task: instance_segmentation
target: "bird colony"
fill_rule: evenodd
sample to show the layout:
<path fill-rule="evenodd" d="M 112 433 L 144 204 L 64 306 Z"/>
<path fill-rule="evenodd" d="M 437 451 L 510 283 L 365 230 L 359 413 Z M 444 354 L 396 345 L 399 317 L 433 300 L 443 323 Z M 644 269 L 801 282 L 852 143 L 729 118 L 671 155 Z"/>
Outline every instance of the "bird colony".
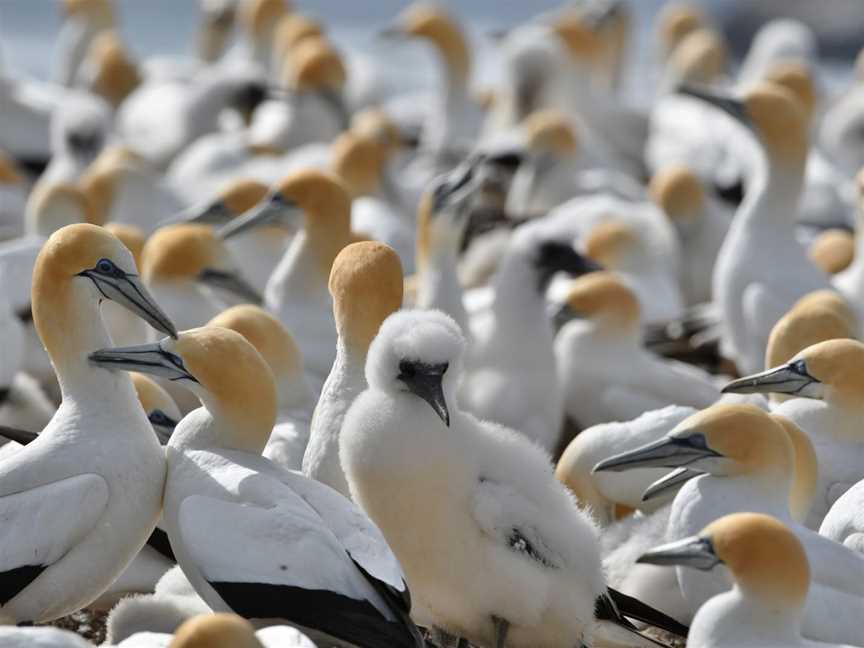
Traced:
<path fill-rule="evenodd" d="M 621 85 L 633 74 L 633 9 L 625 0 L 590 0 L 566 5 L 495 35 L 497 84 L 479 87 L 475 49 L 457 12 L 429 4 L 408 5 L 377 34 L 396 52 L 426 47 L 437 90 L 429 96 L 398 83 L 399 56 L 378 59 L 333 37 L 324 21 L 285 0 L 201 0 L 199 29 L 185 57 L 144 59 L 127 48 L 122 12 L 109 0 L 64 0 L 51 83 L 0 71 L 0 622 L 0 648 L 252 648 L 551 648 L 864 646 L 864 235 L 864 56 L 842 94 L 827 93 L 811 28 L 790 18 L 770 21 L 756 34 L 745 59 L 733 63 L 712 16 L 685 4 L 665 4 L 643 58 L 652 62 L 656 84 L 646 108 L 628 107 Z"/>

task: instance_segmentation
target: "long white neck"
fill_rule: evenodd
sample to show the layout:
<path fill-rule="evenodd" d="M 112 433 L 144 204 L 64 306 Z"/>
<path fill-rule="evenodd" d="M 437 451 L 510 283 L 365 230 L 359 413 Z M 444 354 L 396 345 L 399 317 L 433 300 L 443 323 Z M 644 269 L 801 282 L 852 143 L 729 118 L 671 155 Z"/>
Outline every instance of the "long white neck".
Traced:
<path fill-rule="evenodd" d="M 765 601 L 743 591 L 736 585 L 733 589 L 710 599 L 699 610 L 693 620 L 688 637 L 688 644 L 699 646 L 706 645 L 716 645 L 717 638 L 722 638 L 722 646 L 768 645 L 777 646 L 789 646 L 800 645 L 801 613 L 800 609 Z"/>
<path fill-rule="evenodd" d="M 273 271 L 267 284 L 266 295 L 268 306 L 272 301 L 281 304 L 288 298 L 298 297 L 327 291 L 327 279 L 320 271 L 318 262 L 314 255 L 309 241 L 305 232 L 301 230 L 295 235 L 281 259 Z"/>
<path fill-rule="evenodd" d="M 551 349 L 553 331 L 547 316 L 545 306 L 545 297 L 538 283 L 538 275 L 525 258 L 507 258 L 498 271 L 493 281 L 495 292 L 495 297 L 492 307 L 495 318 L 496 334 L 505 336 L 511 343 L 525 335 L 529 335 L 531 340 L 541 344 L 547 341 Z"/>
<path fill-rule="evenodd" d="M 750 234 L 762 234 L 773 238 L 779 236 L 794 240 L 794 226 L 804 175 L 804 165 L 797 163 L 781 163 L 767 158 L 760 151 L 760 158 L 756 165 L 744 199 L 736 214 L 730 229 L 739 230 L 745 229 Z"/>
<path fill-rule="evenodd" d="M 457 273 L 457 253 L 455 245 L 448 241 L 432 243 L 419 273 L 419 282 L 417 300 L 417 306 L 424 309 L 438 309 L 450 315 L 463 330 L 467 332 L 468 318 L 463 301 L 463 291 Z"/>

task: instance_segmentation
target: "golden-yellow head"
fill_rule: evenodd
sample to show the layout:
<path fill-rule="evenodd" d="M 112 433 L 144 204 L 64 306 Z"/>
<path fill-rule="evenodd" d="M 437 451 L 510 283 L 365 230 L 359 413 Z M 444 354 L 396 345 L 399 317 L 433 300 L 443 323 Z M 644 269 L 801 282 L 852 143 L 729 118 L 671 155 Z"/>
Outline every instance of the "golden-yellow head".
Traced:
<path fill-rule="evenodd" d="M 224 189 L 219 192 L 219 200 L 231 216 L 238 216 L 249 210 L 265 198 L 269 192 L 267 185 L 253 179 L 238 179 L 230 182 Z"/>
<path fill-rule="evenodd" d="M 159 410 L 176 421 L 180 421 L 181 413 L 172 397 L 159 385 L 151 378 L 141 373 L 135 372 L 130 372 L 130 377 L 137 394 L 139 400 L 144 410 L 148 414 L 154 410 Z"/>
<path fill-rule="evenodd" d="M 584 247 L 586 256 L 603 266 L 610 269 L 615 269 L 621 266 L 623 259 L 638 246 L 640 239 L 633 227 L 624 221 L 613 219 L 600 223 L 591 230 L 586 238 Z"/>
<path fill-rule="evenodd" d="M 782 61 L 775 64 L 766 75 L 765 80 L 774 83 L 783 87 L 793 94 L 798 101 L 808 124 L 815 110 L 817 97 L 815 86 L 810 70 L 802 63 L 798 61 Z"/>
<path fill-rule="evenodd" d="M 333 92 L 341 90 L 345 84 L 347 73 L 341 56 L 328 41 L 322 38 L 310 37 L 301 41 L 293 51 L 292 55 L 285 63 L 285 67 L 283 71 L 283 79 L 289 87 L 299 92 L 324 90 Z"/>
<path fill-rule="evenodd" d="M 467 42 L 461 28 L 453 17 L 436 5 L 419 2 L 412 5 L 397 18 L 397 29 L 410 36 L 427 40 L 436 48 L 447 64 L 449 71 L 466 79 L 469 73 L 470 57 Z"/>
<path fill-rule="evenodd" d="M 666 55 L 672 53 L 681 41 L 689 34 L 696 30 L 705 26 L 705 17 L 696 7 L 686 3 L 673 2 L 665 4 L 659 16 L 657 31 L 662 48 Z"/>
<path fill-rule="evenodd" d="M 578 142 L 574 127 L 570 119 L 555 108 L 532 112 L 522 123 L 522 128 L 527 140 L 528 149 L 533 153 L 538 154 L 550 153 L 562 156 L 574 155 L 578 149 Z"/>
<path fill-rule="evenodd" d="M 48 236 L 64 226 L 77 223 L 89 223 L 100 225 L 104 223 L 99 212 L 95 210 L 85 194 L 73 185 L 62 183 L 40 185 L 30 196 L 27 207 L 27 231 L 43 236 Z"/>
<path fill-rule="evenodd" d="M 821 384 L 823 399 L 837 406 L 853 410 L 864 409 L 864 372 L 860 371 L 864 357 L 864 344 L 852 339 L 830 339 L 810 346 L 796 355 L 792 361 L 803 360 L 805 364 L 807 373 Z"/>
<path fill-rule="evenodd" d="M 599 64 L 602 60 L 605 50 L 602 38 L 597 32 L 588 25 L 584 17 L 578 11 L 563 11 L 553 21 L 551 25 L 552 30 L 562 41 L 571 57 L 576 61 L 583 62 L 592 65 Z"/>
<path fill-rule="evenodd" d="M 292 13 L 282 17 L 276 26 L 273 36 L 273 46 L 277 59 L 283 61 L 293 55 L 294 51 L 301 42 L 308 38 L 324 37 L 324 29 L 320 22 L 298 13 Z"/>
<path fill-rule="evenodd" d="M 130 57 L 124 48 L 116 32 L 109 30 L 104 30 L 91 43 L 88 53 L 88 58 L 94 66 L 95 73 L 92 79 L 92 90 L 107 100 L 112 106 L 117 107 L 141 83 L 141 77 L 136 64 Z"/>
<path fill-rule="evenodd" d="M 206 268 L 218 268 L 228 265 L 229 254 L 210 226 L 193 224 L 177 224 L 163 227 L 154 232 L 147 241 L 142 252 L 142 275 L 145 282 L 187 279 L 191 280 L 197 278 Z"/>
<path fill-rule="evenodd" d="M 852 262 L 854 258 L 855 246 L 854 236 L 848 231 L 841 229 L 829 229 L 820 234 L 813 242 L 808 251 L 808 256 L 814 264 L 828 274 L 836 274 L 846 269 Z"/>
<path fill-rule="evenodd" d="M 602 327 L 627 328 L 638 327 L 641 307 L 636 296 L 613 272 L 601 271 L 587 274 L 573 281 L 568 291 L 567 302 L 570 309 L 579 316 L 598 322 Z"/>
<path fill-rule="evenodd" d="M 649 195 L 658 207 L 672 220 L 678 222 L 691 222 L 701 217 L 705 204 L 705 193 L 703 185 L 697 176 L 684 165 L 672 165 L 659 170 L 652 178 L 649 187 Z"/>
<path fill-rule="evenodd" d="M 693 83 L 708 84 L 715 81 L 725 73 L 728 65 L 728 53 L 726 43 L 722 36 L 714 30 L 699 28 L 685 35 L 669 56 L 668 64 L 674 72 L 677 79 Z"/>
<path fill-rule="evenodd" d="M 140 268 L 143 249 L 146 241 L 146 237 L 143 232 L 137 227 L 133 225 L 118 223 L 108 223 L 103 227 L 119 239 L 132 254 L 135 261 L 136 267 Z"/>
<path fill-rule="evenodd" d="M 397 126 L 381 108 L 369 108 L 353 114 L 351 121 L 351 131 L 359 136 L 371 138 L 379 142 L 384 148 L 388 156 L 397 150 L 402 146 L 402 138 Z"/>
<path fill-rule="evenodd" d="M 745 94 L 743 103 L 750 125 L 769 157 L 782 165 L 804 165 L 808 150 L 808 125 L 806 112 L 799 99 L 788 89 L 775 83 L 762 82 Z"/>
<path fill-rule="evenodd" d="M 352 196 L 356 197 L 375 194 L 381 183 L 381 178 L 387 158 L 387 149 L 377 140 L 371 137 L 365 137 L 352 131 L 345 131 L 334 140 L 331 150 L 331 163 L 333 172 L 342 179 Z"/>
<path fill-rule="evenodd" d="M 253 41 L 258 42 L 269 38 L 277 22 L 289 12 L 290 6 L 286 0 L 243 0 L 239 8 L 239 22 Z"/>
<path fill-rule="evenodd" d="M 254 628 L 248 621 L 234 614 L 219 613 L 196 616 L 183 623 L 175 634 L 168 648 L 263 648 L 261 642 L 256 638 Z"/>

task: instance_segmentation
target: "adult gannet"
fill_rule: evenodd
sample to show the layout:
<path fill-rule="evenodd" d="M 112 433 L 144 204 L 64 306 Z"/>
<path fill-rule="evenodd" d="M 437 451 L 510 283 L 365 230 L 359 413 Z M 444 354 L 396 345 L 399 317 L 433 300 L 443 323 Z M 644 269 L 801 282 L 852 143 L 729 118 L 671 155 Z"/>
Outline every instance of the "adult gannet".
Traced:
<path fill-rule="evenodd" d="M 351 241 L 351 199 L 343 183 L 331 173 L 306 168 L 290 174 L 272 188 L 270 193 L 253 209 L 222 228 L 220 235 L 227 240 L 251 229 L 266 225 L 283 224 L 298 231 L 268 281 L 265 293 L 265 306 L 278 317 L 296 339 L 303 353 L 307 369 L 320 383 L 330 370 L 336 353 L 336 335 L 331 298 L 327 288 L 328 279 L 333 261 L 341 249 Z"/>
<path fill-rule="evenodd" d="M 858 573 L 864 568 L 864 560 L 840 545 L 793 521 L 790 513 L 789 500 L 794 477 L 795 450 L 784 425 L 760 409 L 749 405 L 716 405 L 686 419 L 664 438 L 635 450 L 612 457 L 599 463 L 593 470 L 626 470 L 637 467 L 659 466 L 678 469 L 655 483 L 645 492 L 645 497 L 654 497 L 671 487 L 681 487 L 672 503 L 667 531 L 667 539 L 686 538 L 725 514 L 749 510 L 773 515 L 787 523 L 804 546 L 814 570 L 813 577 L 817 587 L 812 588 L 808 600 L 804 634 L 810 638 L 834 641 L 850 641 L 858 630 L 834 623 L 834 619 L 816 613 L 825 609 L 823 597 L 850 611 L 860 607 L 861 583 Z M 723 574 L 707 575 L 678 570 L 678 580 L 692 615 L 702 603 L 727 588 Z M 692 476 L 681 486 L 682 474 L 686 471 Z"/>
<path fill-rule="evenodd" d="M 707 373 L 686 364 L 661 358 L 643 348 L 641 339 L 640 306 L 634 292 L 611 272 L 593 272 L 574 281 L 562 308 L 580 318 L 566 324 L 556 335 L 555 346 L 559 380 L 564 396 L 564 412 L 582 428 L 606 422 L 630 420 L 643 413 L 673 404 L 701 408 L 707 407 L 720 399 L 720 391 Z"/>
<path fill-rule="evenodd" d="M 739 393 L 776 393 L 796 396 L 778 407 L 774 411 L 790 419 L 807 432 L 814 444 L 820 464 L 819 491 L 807 522 L 808 527 L 817 529 L 823 517 L 841 494 L 864 477 L 861 465 L 864 448 L 861 429 L 861 410 L 864 405 L 864 386 L 858 378 L 857 366 L 864 360 L 864 345 L 854 339 L 836 339 L 820 342 L 801 351 L 787 362 L 760 373 L 736 380 L 724 387 L 724 392 Z"/>
<path fill-rule="evenodd" d="M 132 256 L 116 238 L 101 228 L 84 224 L 67 226 L 50 237 L 40 253 L 34 273 L 32 302 L 34 322 L 57 373 L 63 400 L 55 416 L 35 441 L 3 460 L 0 483 L 9 534 L 4 540 L 2 615 L 6 620 L 36 622 L 53 619 L 85 606 L 106 588 L 139 550 L 154 527 L 160 509 L 165 467 L 162 451 L 139 404 L 129 378 L 89 365 L 87 354 L 110 341 L 98 315 L 98 303 L 105 298 L 124 304 L 166 334 L 177 335 L 172 324 L 151 298 L 138 277 Z M 52 519 L 52 532 L 46 535 L 43 527 L 32 528 L 33 519 Z M 34 509 L 43 511 L 34 518 Z"/>
<path fill-rule="evenodd" d="M 219 326 L 233 330 L 241 334 L 257 349 L 269 366 L 276 382 L 278 405 L 277 420 L 263 453 L 265 457 L 286 468 L 300 471 L 310 434 L 310 422 L 315 404 L 310 388 L 304 377 L 302 356 L 289 331 L 275 317 L 259 307 L 246 304 L 227 309 L 208 322 L 208 326 Z"/>
<path fill-rule="evenodd" d="M 828 229 L 821 233 L 818 237 L 814 239 L 808 250 L 808 256 L 812 262 L 824 272 L 830 275 L 836 275 L 847 269 L 853 263 L 855 252 L 855 237 L 845 229 Z"/>
<path fill-rule="evenodd" d="M 389 316 L 371 346 L 366 371 L 369 388 L 355 400 L 345 419 L 340 440 L 340 458 L 354 498 L 378 524 L 404 566 L 418 610 L 416 618 L 440 631 L 481 645 L 541 647 L 588 645 L 605 633 L 604 620 L 635 631 L 625 618 L 629 602 L 606 588 L 594 526 L 552 474 L 547 455 L 522 435 L 497 425 L 481 421 L 459 408 L 456 388 L 460 377 L 464 340 L 454 320 L 437 311 L 405 311 Z M 648 622 L 663 622 L 654 610 L 646 609 Z"/>
<path fill-rule="evenodd" d="M 104 222 L 99 218 L 100 214 L 94 209 L 83 192 L 73 185 L 57 182 L 59 183 L 39 183 L 29 196 L 24 220 L 26 234 L 44 239 L 56 231 L 70 224 L 87 223 L 103 226 Z"/>
<path fill-rule="evenodd" d="M 216 611 L 233 611 L 251 619 L 283 619 L 317 636 L 326 635 L 360 646 L 424 646 L 418 631 L 409 618 L 408 592 L 398 563 L 377 528 L 347 500 L 328 487 L 280 467 L 260 456 L 276 420 L 277 395 L 272 374 L 260 354 L 239 333 L 219 327 L 202 327 L 153 344 L 96 351 L 90 356 L 93 363 L 155 374 L 183 384 L 200 398 L 203 406 L 182 420 L 167 446 L 168 472 L 165 488 L 163 521 L 178 562 L 198 594 Z M 239 547 L 253 547 L 256 551 L 237 553 Z"/>
<path fill-rule="evenodd" d="M 62 8 L 63 25 L 55 45 L 55 58 L 52 76 L 54 81 L 62 86 L 71 87 L 74 83 L 92 41 L 103 31 L 114 27 L 113 1 L 109 0 L 64 0 Z"/>
<path fill-rule="evenodd" d="M 26 184 L 23 173 L 16 163 L 0 150 L 0 240 L 6 240 L 16 238 L 23 234 L 25 206 L 29 190 Z"/>
<path fill-rule="evenodd" d="M 402 266 L 397 254 L 385 244 L 370 241 L 354 243 L 344 248 L 335 259 L 330 275 L 329 286 L 338 336 L 336 358 L 325 382 L 313 416 L 309 441 L 303 460 L 303 471 L 306 476 L 318 480 L 350 498 L 348 485 L 339 458 L 339 439 L 345 415 L 354 399 L 368 387 L 365 371 L 368 350 L 382 323 L 389 315 L 400 308 L 403 298 Z"/>
<path fill-rule="evenodd" d="M 723 517 L 707 526 L 698 534 L 653 549 L 639 557 L 639 563 L 666 566 L 677 566 L 704 571 L 713 571 L 720 565 L 727 567 L 733 583 L 732 589 L 709 600 L 699 609 L 690 627 L 686 645 L 701 648 L 738 648 L 742 646 L 781 646 L 818 648 L 851 648 L 846 644 L 815 642 L 803 638 L 801 632 L 804 606 L 810 588 L 811 570 L 807 555 L 801 543 L 779 519 L 756 513 L 738 513 Z M 844 611 L 826 607 L 823 613 L 835 620 Z M 849 616 L 841 621 L 849 625 L 855 620 Z"/>
<path fill-rule="evenodd" d="M 92 93 L 103 97 L 115 110 L 123 101 L 143 80 L 137 65 L 126 50 L 116 32 L 109 30 L 104 30 L 92 40 L 87 50 L 86 56 L 78 73 L 77 83 Z"/>
<path fill-rule="evenodd" d="M 649 188 L 649 193 L 652 199 L 674 225 L 680 241 L 681 257 L 679 269 L 680 283 L 686 306 L 694 305 L 711 301 L 712 278 L 717 254 L 723 243 L 731 221 L 730 215 L 706 195 L 705 189 L 698 177 L 683 165 L 673 165 L 659 169 L 652 178 Z"/>
<path fill-rule="evenodd" d="M 479 417 L 513 427 L 551 453 L 557 446 L 563 417 L 563 395 L 557 374 L 552 325 L 546 313 L 545 292 L 553 276 L 561 271 L 574 277 L 596 269 L 596 265 L 579 254 L 569 243 L 546 235 L 539 223 L 521 228 L 514 233 L 492 281 L 494 299 L 486 327 L 474 332 L 467 373 L 460 394 L 464 408 Z"/>
<path fill-rule="evenodd" d="M 807 133 L 803 113 L 789 92 L 774 84 L 762 83 L 747 92 L 741 100 L 693 89 L 686 91 L 716 106 L 750 128 L 758 141 L 760 153 L 748 183 L 748 190 L 718 255 L 714 273 L 712 293 L 721 310 L 723 352 L 735 360 L 742 372 L 753 373 L 761 368 L 768 336 L 774 324 L 798 298 L 809 292 L 828 286 L 827 278 L 809 260 L 795 237 L 791 215 L 795 214 L 802 184 L 807 152 Z"/>

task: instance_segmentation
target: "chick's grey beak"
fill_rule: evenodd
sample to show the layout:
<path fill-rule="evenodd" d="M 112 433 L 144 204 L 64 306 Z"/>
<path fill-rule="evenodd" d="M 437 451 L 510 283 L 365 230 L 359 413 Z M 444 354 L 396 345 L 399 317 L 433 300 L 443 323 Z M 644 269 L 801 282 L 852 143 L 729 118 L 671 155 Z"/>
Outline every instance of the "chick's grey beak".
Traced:
<path fill-rule="evenodd" d="M 750 126 L 750 120 L 743 102 L 733 97 L 715 92 L 702 87 L 688 84 L 685 84 L 678 88 L 678 93 L 695 98 L 711 105 L 724 112 L 740 123 L 746 126 Z"/>
<path fill-rule="evenodd" d="M 123 306 L 149 323 L 153 328 L 174 338 L 178 337 L 176 327 L 158 305 L 145 286 L 138 275 L 129 274 L 115 267 L 112 272 L 104 273 L 94 269 L 85 271 L 80 274 L 91 279 L 104 298 L 111 300 Z"/>
<path fill-rule="evenodd" d="M 686 437 L 668 436 L 633 450 L 616 455 L 602 461 L 595 465 L 592 472 L 610 471 L 615 472 L 621 472 L 635 468 L 654 467 L 662 467 L 675 468 L 688 465 L 706 458 L 723 456 L 708 447 L 704 437 L 701 433 L 694 433 Z"/>
<path fill-rule="evenodd" d="M 128 371 L 135 371 L 161 377 L 173 381 L 184 379 L 199 382 L 186 369 L 182 359 L 175 354 L 163 349 L 160 342 L 133 346 L 98 350 L 89 355 L 90 362 L 98 366 L 112 370 L 116 369 Z"/>
<path fill-rule="evenodd" d="M 673 494 L 686 482 L 705 473 L 682 467 L 671 472 L 649 485 L 642 495 L 642 501 L 645 502 L 653 500 L 663 496 Z"/>
<path fill-rule="evenodd" d="M 408 388 L 414 394 L 428 403 L 448 428 L 450 423 L 449 412 L 443 390 L 443 377 L 448 367 L 448 364 L 432 365 L 420 363 L 410 363 L 402 362 L 399 378 Z"/>
<path fill-rule="evenodd" d="M 228 239 L 261 226 L 274 225 L 281 225 L 289 227 L 297 227 L 301 211 L 296 205 L 282 197 L 280 193 L 275 193 L 260 203 L 250 211 L 234 219 L 219 230 L 218 234 L 224 240 Z"/>
<path fill-rule="evenodd" d="M 662 566 L 680 565 L 705 571 L 709 571 L 722 562 L 716 555 L 713 545 L 710 539 L 697 536 L 693 536 L 682 540 L 662 545 L 645 553 L 637 559 L 636 563 L 650 564 Z"/>
<path fill-rule="evenodd" d="M 210 287 L 225 291 L 242 299 L 249 303 L 257 305 L 262 304 L 263 299 L 256 289 L 241 276 L 235 273 L 211 268 L 206 268 L 197 276 L 199 281 Z"/>
<path fill-rule="evenodd" d="M 807 372 L 806 365 L 802 359 L 781 366 L 735 380 L 723 387 L 722 392 L 743 394 L 754 393 L 774 393 L 817 398 L 820 397 L 819 381 Z"/>

